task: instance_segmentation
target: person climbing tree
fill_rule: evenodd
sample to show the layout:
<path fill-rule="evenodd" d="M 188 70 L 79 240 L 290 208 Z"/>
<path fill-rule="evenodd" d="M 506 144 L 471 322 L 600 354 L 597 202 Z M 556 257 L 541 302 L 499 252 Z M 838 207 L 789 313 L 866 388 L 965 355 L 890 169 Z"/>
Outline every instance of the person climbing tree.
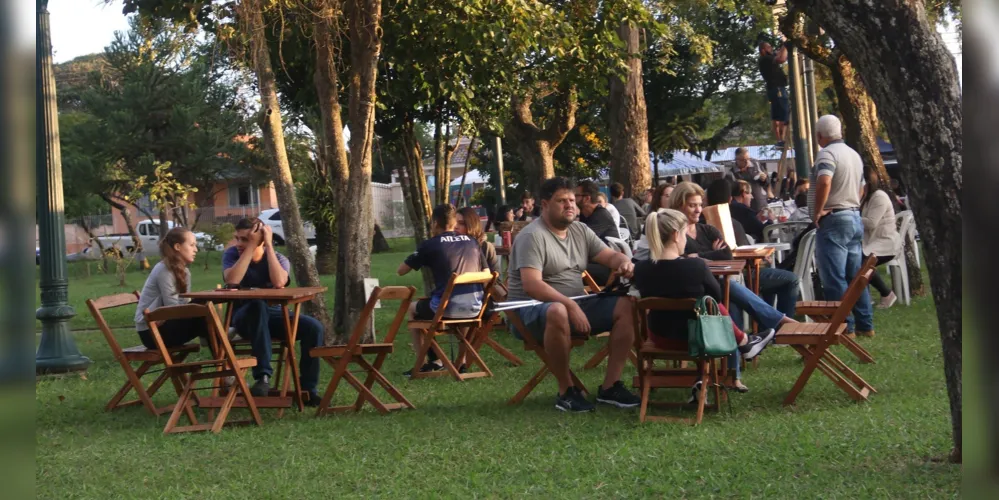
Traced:
<path fill-rule="evenodd" d="M 787 60 L 787 49 L 782 45 L 776 52 L 771 44 L 762 40 L 759 44 L 759 70 L 766 84 L 767 97 L 770 103 L 772 124 L 778 147 L 783 147 L 790 111 L 788 93 L 788 79 L 782 66 Z"/>

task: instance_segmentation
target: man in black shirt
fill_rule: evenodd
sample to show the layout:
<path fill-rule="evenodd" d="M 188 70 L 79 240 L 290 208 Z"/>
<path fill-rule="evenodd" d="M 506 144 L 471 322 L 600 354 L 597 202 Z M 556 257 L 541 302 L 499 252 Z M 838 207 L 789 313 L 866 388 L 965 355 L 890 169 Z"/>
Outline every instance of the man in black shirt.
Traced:
<path fill-rule="evenodd" d="M 760 56 L 759 61 L 759 69 L 762 77 L 766 83 L 767 96 L 771 106 L 771 118 L 778 147 L 782 147 L 786 132 L 790 109 L 787 89 L 788 83 L 787 77 L 781 66 L 787 59 L 787 50 L 785 46 L 776 51 L 768 42 L 760 42 L 759 47 Z"/>
<path fill-rule="evenodd" d="M 592 230 L 603 242 L 607 244 L 607 237 L 619 238 L 620 234 L 612 216 L 608 210 L 598 204 L 597 199 L 600 192 L 598 186 L 593 181 L 585 180 L 577 184 L 575 198 L 580 213 L 579 220 Z M 602 286 L 609 280 L 611 272 L 609 268 L 596 263 L 592 262 L 587 266 L 587 270 L 595 281 Z"/>
<path fill-rule="evenodd" d="M 453 272 L 460 274 L 488 270 L 488 265 L 477 241 L 466 235 L 461 235 L 455 232 L 457 222 L 456 211 L 449 203 L 435 206 L 432 213 L 432 231 L 434 235 L 420 244 L 415 252 L 407 257 L 399 267 L 397 272 L 401 276 L 413 270 L 429 267 L 433 275 L 435 286 L 429 297 L 421 299 L 410 306 L 410 316 L 416 320 L 430 320 L 435 316 L 443 294 Z M 482 306 L 483 290 L 481 285 L 457 285 L 453 290 L 447 307 L 446 316 L 453 318 L 467 318 L 476 316 Z M 442 363 L 437 359 L 435 354 L 432 350 L 428 352 L 428 359 L 421 371 L 437 371 L 443 369 Z M 422 340 L 418 330 L 411 330 L 414 348 L 418 349 Z M 410 372 L 404 374 L 409 376 Z"/>

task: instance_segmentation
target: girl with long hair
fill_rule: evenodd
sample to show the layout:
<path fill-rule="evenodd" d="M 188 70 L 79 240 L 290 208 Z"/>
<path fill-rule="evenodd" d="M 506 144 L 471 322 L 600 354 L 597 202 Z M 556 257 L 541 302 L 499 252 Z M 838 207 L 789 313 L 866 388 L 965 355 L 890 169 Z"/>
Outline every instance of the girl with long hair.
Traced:
<path fill-rule="evenodd" d="M 457 223 L 455 231 L 459 234 L 467 235 L 478 242 L 482 252 L 486 259 L 490 271 L 498 271 L 498 257 L 494 245 L 489 242 L 482 227 L 481 221 L 477 212 L 474 208 L 466 207 L 457 211 L 456 217 Z"/>
<path fill-rule="evenodd" d="M 157 346 L 143 315 L 145 309 L 152 311 L 160 307 L 177 305 L 187 303 L 189 299 L 182 299 L 179 294 L 187 292 L 190 288 L 191 280 L 188 266 L 194 262 L 198 251 L 195 235 L 189 229 L 182 227 L 174 227 L 160 240 L 159 245 L 162 260 L 153 267 L 142 289 L 134 318 L 137 332 L 144 346 L 155 350 Z M 164 344 L 168 347 L 183 345 L 196 338 L 209 336 L 207 326 L 203 318 L 169 320 L 157 325 Z"/>
<path fill-rule="evenodd" d="M 895 213 L 890 195 L 885 190 L 876 174 L 865 166 L 865 175 L 867 182 L 861 204 L 861 217 L 864 228 L 862 244 L 865 261 L 871 255 L 877 255 L 877 265 L 881 265 L 894 259 L 897 251 L 901 248 L 901 237 L 898 232 L 895 219 Z M 875 268 L 870 283 L 879 293 L 881 298 L 878 308 L 889 308 L 896 302 L 897 297 Z"/>

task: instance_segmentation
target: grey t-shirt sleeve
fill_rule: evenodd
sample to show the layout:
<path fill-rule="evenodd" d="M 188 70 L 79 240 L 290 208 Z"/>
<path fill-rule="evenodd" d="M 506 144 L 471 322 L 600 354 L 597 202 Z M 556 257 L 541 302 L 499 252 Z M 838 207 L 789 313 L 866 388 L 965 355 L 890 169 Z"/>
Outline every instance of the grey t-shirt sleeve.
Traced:
<path fill-rule="evenodd" d="M 511 271 L 516 271 L 522 268 L 531 268 L 542 272 L 544 264 L 544 257 L 542 235 L 534 231 L 528 232 L 522 231 L 514 243 L 511 260 Z"/>
<path fill-rule="evenodd" d="M 581 224 L 584 234 L 584 239 L 587 256 L 587 260 L 592 262 L 597 255 L 603 250 L 608 248 L 606 244 L 588 227 Z"/>
<path fill-rule="evenodd" d="M 815 167 L 816 171 L 816 176 L 834 176 L 836 169 L 836 164 L 832 155 L 827 151 L 820 151 L 816 159 L 816 163 Z"/>

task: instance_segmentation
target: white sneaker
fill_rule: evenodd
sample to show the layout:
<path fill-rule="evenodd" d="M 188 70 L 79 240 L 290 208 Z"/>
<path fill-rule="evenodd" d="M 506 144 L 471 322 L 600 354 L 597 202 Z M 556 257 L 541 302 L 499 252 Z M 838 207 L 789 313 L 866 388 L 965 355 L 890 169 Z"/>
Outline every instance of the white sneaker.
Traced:
<path fill-rule="evenodd" d="M 894 292 L 890 292 L 889 296 L 882 297 L 877 307 L 880 309 L 886 309 L 892 307 L 897 301 L 897 297 Z"/>

